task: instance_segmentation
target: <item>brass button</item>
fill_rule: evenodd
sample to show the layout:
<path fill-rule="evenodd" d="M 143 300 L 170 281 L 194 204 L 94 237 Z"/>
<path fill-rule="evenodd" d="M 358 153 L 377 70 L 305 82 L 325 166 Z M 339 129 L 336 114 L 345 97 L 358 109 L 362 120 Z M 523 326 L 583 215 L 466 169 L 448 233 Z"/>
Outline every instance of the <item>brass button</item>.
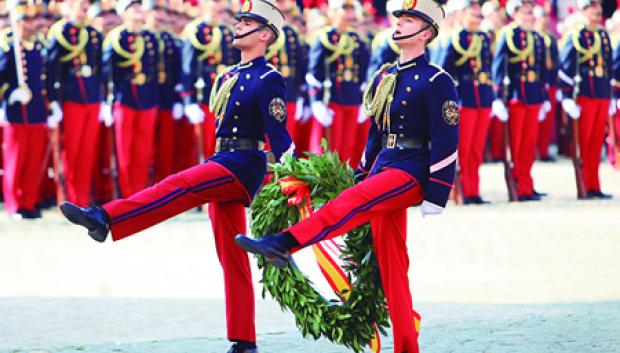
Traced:
<path fill-rule="evenodd" d="M 403 101 L 401 102 L 403 106 L 407 106 L 407 101 Z"/>
<path fill-rule="evenodd" d="M 235 104 L 236 106 L 240 106 L 240 102 L 238 101 L 236 101 Z"/>
<path fill-rule="evenodd" d="M 250 79 L 251 77 L 252 76 L 248 73 L 248 75 L 247 73 L 245 77 L 247 78 L 245 79 Z"/>
<path fill-rule="evenodd" d="M 401 115 L 400 118 L 402 120 L 406 119 L 405 118 L 404 115 Z"/>
<path fill-rule="evenodd" d="M 406 87 L 406 91 L 409 92 L 411 92 L 411 87 Z"/>
<path fill-rule="evenodd" d="M 405 135 L 401 133 L 400 135 L 399 133 L 399 137 L 401 138 L 404 138 L 405 136 Z"/>
<path fill-rule="evenodd" d="M 419 80 L 419 76 L 417 73 L 414 77 L 415 80 Z"/>
<path fill-rule="evenodd" d="M 399 128 L 399 129 L 403 130 L 401 129 L 404 129 L 404 126 L 400 125 Z"/>
<path fill-rule="evenodd" d="M 242 85 L 241 87 L 240 85 L 240 91 L 244 91 L 245 89 L 246 88 Z"/>
<path fill-rule="evenodd" d="M 239 120 L 239 116 L 238 115 L 234 115 L 234 119 L 237 120 Z"/>
<path fill-rule="evenodd" d="M 236 133 L 238 129 L 237 127 L 233 127 L 232 130 L 233 133 Z"/>

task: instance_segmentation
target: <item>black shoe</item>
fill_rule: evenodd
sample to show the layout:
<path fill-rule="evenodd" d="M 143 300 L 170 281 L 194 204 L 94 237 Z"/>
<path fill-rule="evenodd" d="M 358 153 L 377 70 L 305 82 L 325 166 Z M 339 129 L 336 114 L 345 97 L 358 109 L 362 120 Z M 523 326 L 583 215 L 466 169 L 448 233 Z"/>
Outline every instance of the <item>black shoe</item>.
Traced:
<path fill-rule="evenodd" d="M 69 202 L 64 202 L 59 207 L 64 216 L 72 223 L 84 226 L 88 229 L 88 234 L 95 240 L 99 242 L 104 242 L 109 231 L 109 217 L 103 208 L 97 207 L 81 208 Z"/>
<path fill-rule="evenodd" d="M 588 191 L 586 197 L 586 198 L 593 199 L 610 199 L 614 197 L 610 194 L 604 194 L 603 192 L 599 191 Z"/>
<path fill-rule="evenodd" d="M 545 162 L 556 162 L 556 158 L 555 158 L 551 156 L 543 156 L 545 157 L 540 157 L 540 161 Z"/>
<path fill-rule="evenodd" d="M 479 196 L 473 196 L 471 197 L 464 197 L 463 199 L 463 203 L 466 205 L 473 204 L 478 205 L 489 204 L 490 202 L 483 199 Z"/>
<path fill-rule="evenodd" d="M 37 219 L 42 218 L 42 215 L 40 210 L 39 209 L 35 209 L 35 210 L 24 211 L 23 218 L 26 219 Z"/>
<path fill-rule="evenodd" d="M 540 196 L 536 195 L 537 194 L 533 194 L 531 195 L 526 195 L 518 196 L 518 201 L 520 202 L 535 201 L 539 201 L 541 200 Z"/>
<path fill-rule="evenodd" d="M 22 209 L 19 209 L 17 212 L 11 215 L 11 219 L 15 221 L 20 221 L 24 219 L 28 219 L 29 213 L 30 212 Z"/>
<path fill-rule="evenodd" d="M 279 233 L 272 235 L 267 235 L 261 238 L 255 239 L 241 234 L 236 236 L 235 239 L 236 243 L 242 248 L 248 252 L 264 256 L 265 260 L 280 268 L 287 266 L 290 258 L 290 248 L 285 245 L 281 239 L 283 237 L 283 233 Z"/>
<path fill-rule="evenodd" d="M 548 196 L 548 194 L 543 192 L 538 192 L 535 190 L 533 190 L 533 195 L 540 197 L 540 198 Z"/>
<path fill-rule="evenodd" d="M 235 342 L 228 351 L 227 353 L 258 353 L 258 350 L 255 345 L 253 348 L 246 345 L 241 344 Z"/>

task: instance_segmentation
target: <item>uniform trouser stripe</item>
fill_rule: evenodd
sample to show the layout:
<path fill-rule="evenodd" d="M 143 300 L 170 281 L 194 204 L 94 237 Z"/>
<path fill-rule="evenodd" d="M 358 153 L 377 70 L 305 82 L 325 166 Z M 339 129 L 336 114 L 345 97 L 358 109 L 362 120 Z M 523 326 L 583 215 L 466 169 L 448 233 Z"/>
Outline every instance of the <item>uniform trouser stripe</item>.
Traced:
<path fill-rule="evenodd" d="M 335 224 L 324 228 L 314 237 L 307 243 L 309 244 L 319 242 L 327 237 L 330 233 L 344 225 L 356 215 L 362 212 L 367 211 L 375 205 L 384 201 L 402 194 L 414 188 L 418 184 L 413 180 L 409 180 L 404 184 L 374 198 L 350 211 L 348 214 Z"/>
<path fill-rule="evenodd" d="M 148 204 L 115 217 L 111 220 L 111 224 L 117 224 L 148 212 L 151 212 L 168 204 L 174 201 L 182 196 L 191 192 L 201 192 L 207 189 L 220 186 L 234 181 L 234 178 L 230 176 L 222 176 L 224 177 L 215 178 L 205 182 L 196 185 L 186 189 L 179 188 L 169 193 L 163 197 Z"/>

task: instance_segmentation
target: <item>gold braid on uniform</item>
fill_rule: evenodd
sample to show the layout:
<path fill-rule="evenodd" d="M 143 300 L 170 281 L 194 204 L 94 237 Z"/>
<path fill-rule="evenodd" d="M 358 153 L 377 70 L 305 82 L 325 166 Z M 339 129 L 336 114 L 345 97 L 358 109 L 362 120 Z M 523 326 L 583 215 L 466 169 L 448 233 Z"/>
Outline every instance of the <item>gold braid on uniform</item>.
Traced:
<path fill-rule="evenodd" d="M 597 54 L 601 51 L 601 35 L 597 32 L 593 32 L 594 42 L 591 48 L 587 49 L 582 47 L 579 40 L 581 31 L 579 30 L 574 33 L 572 39 L 572 43 L 576 50 L 582 55 L 579 60 L 579 63 L 583 63 L 593 58 Z"/>
<path fill-rule="evenodd" d="M 227 79 L 218 87 L 218 82 L 227 74 L 231 71 L 233 67 L 230 67 L 225 69 L 222 73 L 217 76 L 214 82 L 210 95 L 209 102 L 209 106 L 212 112 L 215 116 L 218 121 L 221 121 L 226 111 L 226 107 L 233 88 L 238 80 L 238 74 L 233 75 Z"/>
<path fill-rule="evenodd" d="M 69 53 L 65 55 L 60 58 L 61 62 L 66 62 L 71 60 L 75 58 L 81 54 L 88 43 L 89 39 L 88 31 L 84 28 L 80 28 L 80 30 L 77 44 L 72 44 L 63 36 L 64 27 L 67 22 L 66 20 L 60 20 L 52 26 L 48 35 L 48 40 L 50 41 L 55 38 L 61 46 L 69 52 Z"/>
<path fill-rule="evenodd" d="M 201 22 L 196 22 L 192 25 L 188 26 L 185 34 L 187 38 L 194 47 L 203 52 L 196 58 L 199 60 L 204 60 L 210 56 L 214 56 L 219 50 L 221 45 L 223 35 L 221 29 L 216 26 L 212 26 L 212 34 L 211 39 L 208 44 L 201 43 L 197 36 L 198 30 L 198 24 Z"/>
<path fill-rule="evenodd" d="M 10 49 L 8 44 L 12 39 L 12 34 L 11 29 L 9 26 L 8 28 L 0 29 L 0 49 L 4 51 L 4 52 L 8 52 Z"/>
<path fill-rule="evenodd" d="M 327 63 L 330 64 L 335 61 L 338 57 L 343 56 L 347 56 L 351 54 L 356 47 L 356 42 L 347 32 L 340 34 L 340 38 L 337 44 L 333 44 L 328 37 L 330 30 L 326 29 L 319 34 L 319 39 L 325 48 L 333 52 L 326 60 Z"/>
<path fill-rule="evenodd" d="M 285 35 L 280 35 L 275 43 L 269 47 L 265 55 L 265 59 L 269 61 L 270 60 L 277 55 L 282 51 L 285 51 Z"/>
<path fill-rule="evenodd" d="M 119 26 L 111 31 L 106 38 L 104 42 L 104 48 L 107 44 L 111 44 L 115 52 L 120 56 L 126 59 L 126 61 L 117 63 L 119 67 L 129 67 L 135 65 L 138 67 L 137 71 L 141 71 L 141 59 L 143 55 L 145 48 L 145 42 L 143 37 L 137 34 L 134 42 L 135 48 L 135 52 L 132 53 L 122 48 L 120 41 L 120 34 L 126 28 L 123 26 Z"/>
<path fill-rule="evenodd" d="M 377 72 L 376 71 L 368 82 L 370 83 L 364 92 L 363 103 L 364 114 L 370 117 L 374 117 L 376 123 L 378 126 L 383 112 L 382 128 L 389 128 L 389 111 L 390 105 L 393 99 L 394 91 L 396 85 L 397 73 L 388 73 L 382 78 L 374 90 L 372 86 L 377 77 L 396 65 L 395 63 L 386 63 Z"/>
<path fill-rule="evenodd" d="M 457 66 L 461 66 L 470 59 L 475 58 L 477 63 L 481 62 L 482 39 L 479 35 L 475 34 L 471 34 L 472 38 L 471 42 L 467 49 L 463 48 L 460 42 L 460 34 L 459 30 L 452 33 L 452 45 L 457 53 L 461 55 L 461 58 L 456 61 L 455 64 Z"/>
<path fill-rule="evenodd" d="M 514 31 L 511 29 L 506 31 L 506 40 L 509 50 L 516 56 L 509 59 L 509 63 L 514 63 L 526 60 L 530 56 L 534 53 L 534 37 L 531 31 L 527 32 L 526 42 L 527 41 L 526 47 L 522 50 L 517 48 L 514 42 Z"/>

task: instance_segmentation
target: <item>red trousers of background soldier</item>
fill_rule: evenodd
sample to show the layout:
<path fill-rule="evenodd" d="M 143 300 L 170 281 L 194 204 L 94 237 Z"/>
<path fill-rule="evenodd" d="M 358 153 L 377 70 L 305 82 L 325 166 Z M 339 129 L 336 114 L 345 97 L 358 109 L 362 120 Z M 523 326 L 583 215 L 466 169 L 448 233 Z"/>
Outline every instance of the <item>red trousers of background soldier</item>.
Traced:
<path fill-rule="evenodd" d="M 96 138 L 99 128 L 99 116 L 100 104 L 79 104 L 71 102 L 65 102 L 63 105 L 63 144 L 62 159 L 65 175 L 66 194 L 67 200 L 82 207 L 86 207 L 90 205 L 91 197 L 92 179 L 95 171 L 96 149 L 98 142 Z"/>
<path fill-rule="evenodd" d="M 33 211 L 39 199 L 40 184 L 46 171 L 47 161 L 44 160 L 48 146 L 47 128 L 45 124 L 9 124 L 3 128 L 4 150 L 3 171 L 3 189 L 5 208 L 10 215 L 20 211 Z"/>
<path fill-rule="evenodd" d="M 489 142 L 491 158 L 494 161 L 500 161 L 505 158 L 504 141 L 504 122 L 495 117 L 491 119 L 489 131 Z"/>
<path fill-rule="evenodd" d="M 166 177 L 174 173 L 174 163 L 175 129 L 175 125 L 171 110 L 157 110 L 156 127 L 154 143 L 155 143 L 155 149 L 153 165 L 153 181 L 158 182 L 162 180 Z"/>
<path fill-rule="evenodd" d="M 304 151 L 305 152 L 310 150 L 310 140 L 312 128 L 312 118 L 305 121 L 301 120 L 296 120 L 295 117 L 297 113 L 297 104 L 289 102 L 287 105 L 287 129 L 295 145 L 295 149 L 299 157 L 305 157 Z"/>
<path fill-rule="evenodd" d="M 557 104 L 556 96 L 557 88 L 551 86 L 548 90 L 549 99 L 551 104 L 551 110 L 546 115 L 544 120 L 539 123 L 539 133 L 537 147 L 539 159 L 549 159 L 550 157 L 549 148 L 551 143 L 555 137 L 556 124 Z"/>
<path fill-rule="evenodd" d="M 205 159 L 211 157 L 215 153 L 216 137 L 216 133 L 215 118 L 214 114 L 210 111 L 208 105 L 204 104 L 201 104 L 201 107 L 204 113 L 204 121 L 202 125 L 203 131 L 203 151 Z"/>
<path fill-rule="evenodd" d="M 577 104 L 581 107 L 581 115 L 579 121 L 579 138 L 583 163 L 583 174 L 585 187 L 587 191 L 601 191 L 601 187 L 599 177 L 599 168 L 601 156 L 601 152 L 605 137 L 605 130 L 609 116 L 609 99 L 594 99 L 580 96 L 577 100 Z"/>
<path fill-rule="evenodd" d="M 159 223 L 176 215 L 209 202 L 209 211 L 219 260 L 223 268 L 226 296 L 227 335 L 229 340 L 241 340 L 255 342 L 254 303 L 254 294 L 248 255 L 234 241 L 234 237 L 238 234 L 246 232 L 246 224 L 244 204 L 249 198 L 244 187 L 229 170 L 214 162 L 207 162 L 168 177 L 154 186 L 141 191 L 126 199 L 115 200 L 103 206 L 110 218 L 110 230 L 114 241 L 120 240 Z"/>
<path fill-rule="evenodd" d="M 175 142 L 173 150 L 174 150 L 173 173 L 177 173 L 194 166 L 198 163 L 198 153 L 196 145 L 195 130 L 194 125 L 185 117 L 175 122 Z"/>
<path fill-rule="evenodd" d="M 149 169 L 152 164 L 154 153 L 154 144 L 155 122 L 157 112 L 156 108 L 144 110 L 136 110 L 120 104 L 116 103 L 114 107 L 114 116 L 119 178 L 120 189 L 123 197 L 127 197 L 143 189 L 149 185 Z"/>
<path fill-rule="evenodd" d="M 104 123 L 99 123 L 97 127 L 96 142 L 94 153 L 95 157 L 94 170 L 92 182 L 93 198 L 96 204 L 104 203 L 114 199 L 114 187 L 112 159 L 114 148 L 114 130 L 110 127 L 105 127 Z"/>
<path fill-rule="evenodd" d="M 609 129 L 608 140 L 608 153 L 609 161 L 614 168 L 619 169 L 620 160 L 617 160 L 616 151 L 620 151 L 620 111 L 617 111 L 613 118 L 614 130 Z M 613 150 L 615 144 L 616 150 Z M 615 135 L 611 134 L 615 131 Z"/>
<path fill-rule="evenodd" d="M 517 185 L 517 192 L 518 196 L 530 196 L 533 194 L 534 184 L 531 172 L 536 156 L 536 144 L 538 136 L 538 115 L 542 106 L 541 104 L 531 105 L 527 105 L 520 102 L 509 102 L 510 144 L 514 162 L 514 167 L 513 171 Z"/>
<path fill-rule="evenodd" d="M 378 262 L 393 329 L 394 345 L 394 352 L 418 353 L 419 316 L 413 309 L 408 277 L 409 261 L 406 242 L 407 236 L 407 208 L 423 201 L 423 190 L 416 180 L 406 172 L 396 169 L 387 169 L 344 191 L 335 199 L 329 202 L 311 216 L 288 229 L 301 245 L 305 246 L 341 235 L 365 223 L 370 222 L 373 236 L 373 244 Z"/>
<path fill-rule="evenodd" d="M 3 129 L 0 125 L 0 174 L 0 201 L 3 201 L 3 187 L 1 187 L 3 184 L 3 172 L 4 174 L 3 167 L 4 169 L 3 162 Z"/>
<path fill-rule="evenodd" d="M 329 103 L 328 108 L 334 112 L 332 125 L 324 129 L 317 120 L 313 118 L 313 124 L 310 143 L 310 151 L 316 153 L 322 153 L 320 142 L 323 137 L 327 138 L 330 151 L 337 152 L 341 161 L 346 162 L 353 168 L 357 167 L 361 158 L 366 142 L 369 121 L 358 127 L 357 119 L 360 107 L 356 105 L 342 105 L 334 103 Z M 364 132 L 366 137 L 360 140 L 364 136 Z"/>
<path fill-rule="evenodd" d="M 490 108 L 466 108 L 462 107 L 460 111 L 459 136 L 458 159 L 459 159 L 461 182 L 464 197 L 473 197 L 480 196 L 479 185 L 479 169 L 483 161 L 485 144 L 490 123 Z"/>

